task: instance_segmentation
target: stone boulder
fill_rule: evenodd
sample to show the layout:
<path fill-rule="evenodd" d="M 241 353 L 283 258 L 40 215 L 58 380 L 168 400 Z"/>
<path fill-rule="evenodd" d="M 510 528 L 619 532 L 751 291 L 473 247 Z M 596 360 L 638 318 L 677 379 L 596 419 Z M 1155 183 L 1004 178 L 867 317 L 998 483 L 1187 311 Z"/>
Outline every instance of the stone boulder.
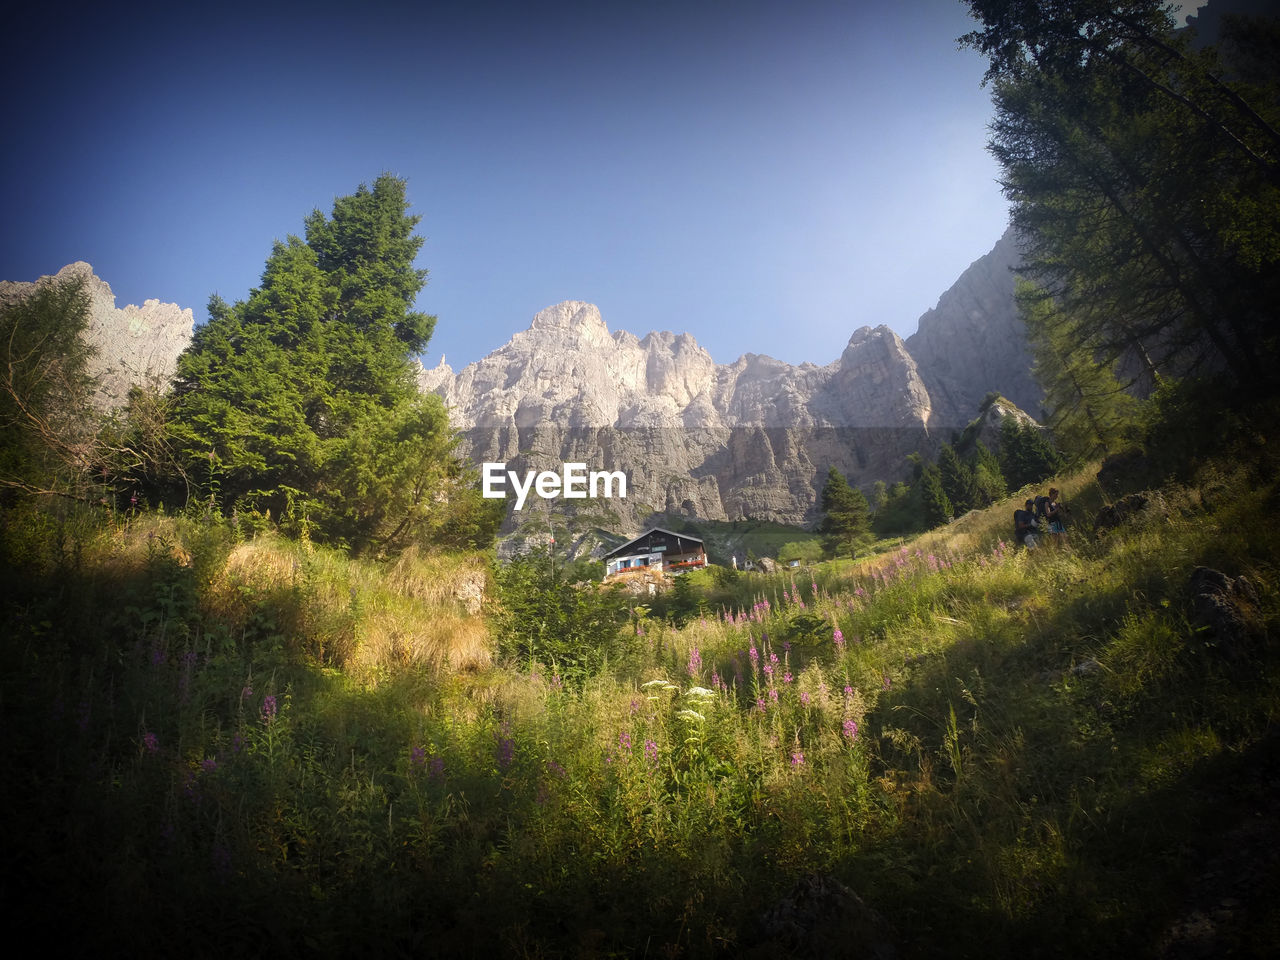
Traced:
<path fill-rule="evenodd" d="M 1258 594 L 1249 580 L 1244 577 L 1232 578 L 1215 569 L 1202 566 L 1193 571 L 1188 584 L 1193 614 L 1193 624 L 1209 646 L 1231 660 L 1245 659 L 1261 645 L 1265 635 Z"/>
<path fill-rule="evenodd" d="M 1168 513 L 1168 508 L 1162 496 L 1156 492 L 1141 492 L 1127 495 L 1114 503 L 1104 506 L 1097 515 L 1094 522 L 1095 533 L 1102 533 L 1121 526 L 1134 523 L 1138 518 L 1165 517 Z"/>

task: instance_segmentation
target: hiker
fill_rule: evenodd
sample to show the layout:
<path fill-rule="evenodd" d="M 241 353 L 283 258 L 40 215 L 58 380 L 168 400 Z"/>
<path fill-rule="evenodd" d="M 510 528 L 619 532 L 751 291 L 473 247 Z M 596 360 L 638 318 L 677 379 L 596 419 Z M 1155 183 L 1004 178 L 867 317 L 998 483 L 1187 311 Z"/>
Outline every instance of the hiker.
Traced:
<path fill-rule="evenodd" d="M 1043 494 L 1034 498 L 1034 514 L 1038 526 L 1043 525 L 1047 525 L 1048 520 L 1047 515 L 1047 510 L 1051 497 Z"/>
<path fill-rule="evenodd" d="M 1059 502 L 1060 493 L 1057 488 L 1051 488 L 1046 499 L 1045 516 L 1050 532 L 1061 535 L 1065 533 L 1065 521 L 1066 507 Z"/>
<path fill-rule="evenodd" d="M 1015 530 L 1014 535 L 1015 544 L 1021 544 L 1028 549 L 1034 549 L 1036 545 L 1035 533 L 1038 529 L 1035 516 L 1033 500 L 1029 499 L 1025 502 L 1024 509 L 1014 511 Z"/>

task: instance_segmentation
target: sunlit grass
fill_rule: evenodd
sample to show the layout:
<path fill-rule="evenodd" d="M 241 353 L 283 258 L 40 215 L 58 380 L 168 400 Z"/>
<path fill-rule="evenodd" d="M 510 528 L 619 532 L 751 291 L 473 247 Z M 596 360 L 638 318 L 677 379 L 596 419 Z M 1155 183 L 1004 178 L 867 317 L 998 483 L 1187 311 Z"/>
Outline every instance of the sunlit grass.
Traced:
<path fill-rule="evenodd" d="M 1274 648 L 1262 644 L 1225 658 L 1194 629 L 1186 583 L 1201 563 L 1250 578 L 1260 600 L 1248 613 L 1274 635 L 1279 619 L 1276 539 L 1256 532 L 1254 518 L 1274 513 L 1276 486 L 1218 470 L 1200 486 L 1169 488 L 1127 526 L 1095 536 L 1091 523 L 1102 496 L 1087 470 L 1059 482 L 1074 509 L 1069 533 L 1029 552 L 1011 547 L 1010 501 L 863 560 L 757 575 L 703 576 L 704 608 L 680 625 L 637 616 L 607 668 L 570 685 L 548 664 L 495 663 L 486 616 L 467 612 L 478 584 L 488 606 L 496 602 L 483 557 L 410 553 L 386 565 L 266 535 L 239 541 L 232 530 L 178 518 L 133 517 L 47 555 L 58 577 L 7 605 L 5 704 L 18 777 L 5 790 L 17 823 L 46 826 L 17 832 L 17 856 L 33 866 L 34 890 L 115 891 L 86 901 L 107 953 L 154 945 L 197 950 L 233 915 L 249 953 L 257 936 L 307 937 L 318 952 L 350 952 L 375 925 L 403 944 L 431 943 L 435 952 L 533 956 L 629 954 L 731 956 L 761 947 L 758 919 L 797 878 L 815 872 L 843 879 L 890 920 L 904 955 L 1090 953 L 1101 929 L 1121 953 L 1146 950 L 1176 907 L 1178 880 L 1193 864 L 1190 831 L 1224 788 L 1212 771 L 1251 755 L 1280 716 Z M 147 897 L 170 902 L 166 915 L 145 909 Z"/>

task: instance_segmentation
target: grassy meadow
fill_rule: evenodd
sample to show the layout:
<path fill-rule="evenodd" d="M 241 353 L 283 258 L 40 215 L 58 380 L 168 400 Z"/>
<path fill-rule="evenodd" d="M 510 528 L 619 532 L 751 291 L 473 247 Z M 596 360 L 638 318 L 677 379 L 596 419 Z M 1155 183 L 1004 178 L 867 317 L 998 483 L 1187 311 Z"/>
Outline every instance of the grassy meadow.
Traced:
<path fill-rule="evenodd" d="M 1090 469 L 1057 482 L 1073 511 L 1068 534 L 1026 552 L 1009 543 L 1013 499 L 868 559 L 827 563 L 770 576 L 720 570 L 700 587 L 701 609 L 679 625 L 636 606 L 613 660 L 575 685 L 549 665 L 499 660 L 487 613 L 498 601 L 484 556 L 410 554 L 383 565 L 199 517 L 10 514 L 4 536 L 8 598 L 3 602 L 6 852 L 4 898 L 23 926 L 51 933 L 73 953 L 116 955 L 643 957 L 901 956 L 932 957 L 1184 956 L 1204 947 L 1262 957 L 1280 940 L 1280 834 L 1276 821 L 1280 540 L 1273 531 L 1280 489 L 1248 468 L 1218 464 L 1158 491 L 1118 528 L 1095 534 L 1093 518 L 1106 501 Z M 1201 564 L 1250 581 L 1256 599 L 1240 607 L 1248 639 L 1228 641 L 1197 624 L 1187 583 Z M 796 900 L 805 880 L 843 884 L 862 900 Z"/>

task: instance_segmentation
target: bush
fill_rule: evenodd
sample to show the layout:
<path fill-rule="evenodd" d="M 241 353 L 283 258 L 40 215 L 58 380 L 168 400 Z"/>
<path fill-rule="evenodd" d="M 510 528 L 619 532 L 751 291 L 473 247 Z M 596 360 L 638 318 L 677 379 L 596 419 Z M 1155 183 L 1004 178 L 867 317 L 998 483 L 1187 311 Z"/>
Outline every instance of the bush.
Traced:
<path fill-rule="evenodd" d="M 573 584 L 566 576 L 566 568 L 557 565 L 554 557 L 544 548 L 519 557 L 498 570 L 497 579 L 501 608 L 496 618 L 499 652 L 520 662 L 547 664 L 565 679 L 579 680 L 595 671 L 620 644 L 619 631 L 627 615 L 625 601 L 617 588 L 599 588 L 589 584 Z"/>

